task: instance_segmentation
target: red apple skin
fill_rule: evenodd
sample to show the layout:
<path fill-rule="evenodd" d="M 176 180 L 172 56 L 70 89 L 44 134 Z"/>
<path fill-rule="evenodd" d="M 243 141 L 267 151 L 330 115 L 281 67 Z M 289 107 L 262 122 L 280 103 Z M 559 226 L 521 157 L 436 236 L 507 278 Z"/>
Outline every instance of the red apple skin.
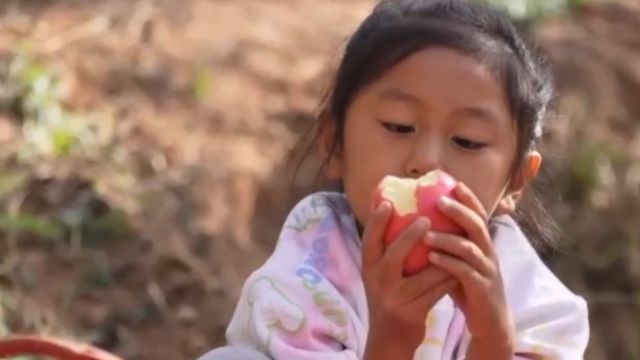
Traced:
<path fill-rule="evenodd" d="M 438 232 L 460 235 L 464 235 L 463 229 L 456 223 L 440 211 L 437 206 L 437 203 L 442 196 L 447 196 L 455 199 L 453 191 L 457 183 L 455 179 L 443 171 L 438 170 L 438 183 L 435 185 L 419 185 L 414 194 L 417 198 L 417 212 L 401 215 L 394 209 L 386 229 L 383 241 L 387 247 L 410 225 L 420 217 L 426 217 L 430 219 L 431 223 L 431 229 Z M 404 275 L 407 276 L 420 272 L 428 266 L 428 255 L 430 251 L 429 247 L 422 241 L 414 247 L 405 260 L 403 271 Z M 395 206 L 391 200 L 383 197 L 382 180 L 374 195 L 374 204 L 377 205 L 384 200 L 388 201 L 393 206 Z"/>
<path fill-rule="evenodd" d="M 416 195 L 418 199 L 418 214 L 427 217 L 431 220 L 431 229 L 438 232 L 459 235 L 463 235 L 464 231 L 459 225 L 439 210 L 437 203 L 443 195 L 456 200 L 454 192 L 457 182 L 453 177 L 442 171 L 439 171 L 439 182 L 434 186 L 420 186 L 417 188 Z"/>

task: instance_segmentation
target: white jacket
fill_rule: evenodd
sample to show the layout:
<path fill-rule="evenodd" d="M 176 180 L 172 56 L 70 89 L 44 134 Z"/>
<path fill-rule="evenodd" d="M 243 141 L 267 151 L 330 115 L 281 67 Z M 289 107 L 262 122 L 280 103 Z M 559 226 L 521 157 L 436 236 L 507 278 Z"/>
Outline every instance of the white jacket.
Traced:
<path fill-rule="evenodd" d="M 254 348 L 275 359 L 327 360 L 344 359 L 354 360 L 363 358 L 368 330 L 368 310 L 361 273 L 361 243 L 352 213 L 344 195 L 340 193 L 323 192 L 310 195 L 297 204 L 286 219 L 275 249 L 270 258 L 246 280 L 237 306 L 226 333 L 228 344 Z M 540 259 L 513 219 L 504 216 L 492 220 L 493 243 L 500 262 L 507 300 L 514 321 L 517 337 L 515 358 L 526 358 L 525 354 L 540 354 L 546 359 L 573 360 L 582 359 L 589 337 L 588 311 L 585 300 L 565 287 Z M 426 320 L 426 337 L 415 353 L 415 360 L 450 359 L 464 359 L 471 339 L 464 322 L 464 316 L 449 297 L 445 296 L 434 307 Z"/>

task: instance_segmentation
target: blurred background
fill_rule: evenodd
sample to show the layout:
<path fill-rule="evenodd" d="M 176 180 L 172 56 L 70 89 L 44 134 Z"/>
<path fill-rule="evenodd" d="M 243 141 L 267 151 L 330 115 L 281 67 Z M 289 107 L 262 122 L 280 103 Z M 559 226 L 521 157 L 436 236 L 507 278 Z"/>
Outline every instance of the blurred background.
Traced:
<path fill-rule="evenodd" d="M 92 343 L 129 359 L 191 359 L 220 344 L 244 278 L 269 255 L 290 205 L 320 185 L 317 158 L 308 157 L 295 180 L 292 175 L 319 102 L 346 37 L 374 6 L 372 0 L 1 0 L 0 5 L 0 336 L 17 332 L 47 333 Z M 592 332 L 587 359 L 640 359 L 640 1 L 506 0 L 489 2 L 507 8 L 530 38 L 536 40 L 551 58 L 560 88 L 556 116 L 544 141 L 547 206 L 559 222 L 562 235 L 560 246 L 547 260 L 562 281 L 589 300 Z"/>

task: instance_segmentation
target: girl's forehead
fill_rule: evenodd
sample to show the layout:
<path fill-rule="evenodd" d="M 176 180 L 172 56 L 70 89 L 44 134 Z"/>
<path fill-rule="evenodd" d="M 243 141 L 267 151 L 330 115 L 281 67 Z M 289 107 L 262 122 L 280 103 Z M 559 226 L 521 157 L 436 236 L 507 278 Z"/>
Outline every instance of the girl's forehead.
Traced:
<path fill-rule="evenodd" d="M 473 116 L 482 119 L 499 120 L 509 114 L 505 89 L 488 68 L 473 58 L 457 51 L 444 48 L 432 48 L 418 51 L 401 61 L 386 72 L 375 82 L 369 88 L 370 98 L 377 101 L 398 102 L 429 107 L 449 106 L 461 111 L 463 115 Z"/>
<path fill-rule="evenodd" d="M 430 87 L 434 83 L 442 82 L 453 86 L 461 90 L 468 89 L 469 86 L 478 86 L 492 88 L 500 91 L 501 85 L 489 68 L 474 58 L 456 50 L 442 47 L 419 50 L 403 59 L 382 75 L 381 80 L 389 82 L 398 82 L 398 85 Z"/>

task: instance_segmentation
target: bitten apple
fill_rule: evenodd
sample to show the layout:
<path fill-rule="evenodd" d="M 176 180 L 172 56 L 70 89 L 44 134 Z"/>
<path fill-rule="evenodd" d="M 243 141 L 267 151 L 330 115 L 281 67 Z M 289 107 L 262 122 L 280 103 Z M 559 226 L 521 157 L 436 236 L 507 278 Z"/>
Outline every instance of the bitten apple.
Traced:
<path fill-rule="evenodd" d="M 385 247 L 396 240 L 400 234 L 412 223 L 420 217 L 428 217 L 431 222 L 431 230 L 459 235 L 463 235 L 464 231 L 460 226 L 441 212 L 437 207 L 437 203 L 442 196 L 454 197 L 453 191 L 457 182 L 453 177 L 441 170 L 434 170 L 417 179 L 409 178 L 400 178 L 392 176 L 385 176 L 381 181 L 374 194 L 374 204 L 376 205 L 385 200 L 390 202 L 393 207 L 391 218 L 388 223 L 384 238 Z M 407 257 L 404 264 L 404 275 L 414 274 L 424 269 L 428 264 L 429 247 L 422 241 L 410 253 Z"/>

